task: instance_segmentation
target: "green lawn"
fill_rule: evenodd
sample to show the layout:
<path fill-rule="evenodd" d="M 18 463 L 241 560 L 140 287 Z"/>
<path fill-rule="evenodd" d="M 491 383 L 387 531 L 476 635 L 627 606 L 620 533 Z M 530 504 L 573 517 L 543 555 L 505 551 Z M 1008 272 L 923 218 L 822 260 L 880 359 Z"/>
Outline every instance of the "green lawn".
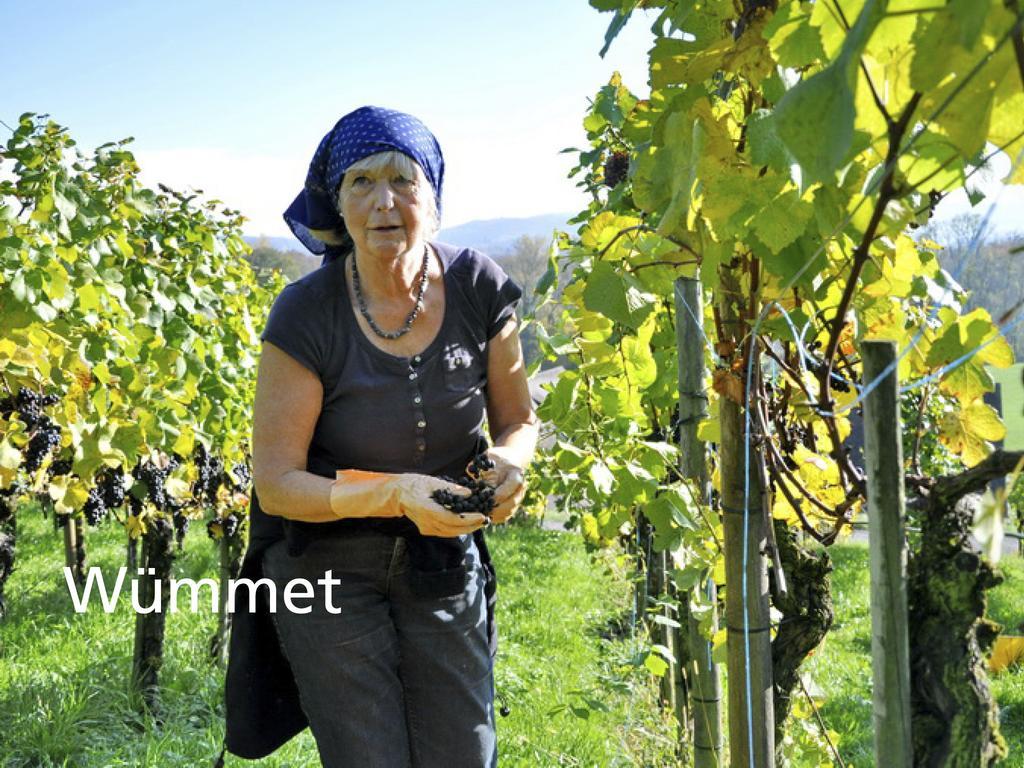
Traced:
<path fill-rule="evenodd" d="M 126 603 L 112 616 L 95 610 L 75 615 L 62 574 L 62 539 L 33 505 L 19 510 L 19 540 L 16 570 L 7 585 L 8 618 L 0 627 L 0 764 L 5 768 L 60 766 L 82 768 L 121 766 L 163 768 L 212 766 L 222 735 L 222 672 L 208 664 L 204 654 L 217 619 L 210 612 L 169 614 L 167 652 L 162 676 L 165 712 L 162 727 L 137 715 L 126 682 L 131 662 L 134 617 Z M 499 573 L 500 648 L 496 670 L 497 686 L 511 707 L 511 714 L 498 722 L 502 766 L 670 766 L 669 726 L 655 709 L 650 675 L 632 664 L 635 644 L 610 628 L 621 627 L 631 604 L 630 587 L 622 566 L 609 554 L 592 563 L 578 537 L 518 526 L 495 530 L 489 537 Z M 198 524 L 189 534 L 175 576 L 214 576 L 217 552 Z M 112 574 L 124 563 L 124 536 L 112 525 L 88 533 L 89 562 Z M 308 730 L 259 765 L 295 768 L 320 765 Z M 227 767 L 254 764 L 228 757 Z"/>

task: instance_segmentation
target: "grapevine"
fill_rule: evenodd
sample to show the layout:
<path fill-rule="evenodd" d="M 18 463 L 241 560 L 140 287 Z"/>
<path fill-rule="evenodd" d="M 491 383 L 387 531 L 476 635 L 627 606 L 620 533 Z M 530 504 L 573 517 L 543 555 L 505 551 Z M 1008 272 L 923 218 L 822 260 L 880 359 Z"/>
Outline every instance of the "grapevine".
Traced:
<path fill-rule="evenodd" d="M 863 395 L 860 349 L 866 340 L 890 339 L 902 349 L 898 373 L 909 389 L 922 381 L 953 405 L 934 433 L 950 458 L 980 467 L 1003 432 L 996 413 L 980 399 L 993 385 L 985 367 L 1012 364 L 1012 352 L 988 311 L 958 312 L 953 281 L 935 258 L 942 245 L 908 234 L 929 219 L 938 200 L 964 184 L 998 150 L 1016 160 L 1024 150 L 1024 55 L 1017 4 L 933 5 L 895 12 L 896 2 L 666 3 L 658 7 L 649 59 L 650 96 L 637 97 L 616 74 L 597 94 L 583 121 L 590 141 L 573 173 L 591 202 L 571 223 L 581 224 L 578 236 L 563 235 L 540 291 L 564 307 L 559 330 L 539 337 L 547 359 L 570 361 L 538 411 L 556 430 L 542 482 L 544 494 L 572 500 L 583 535 L 594 546 L 643 534 L 645 519 L 653 525 L 654 546 L 689 564 L 674 586 L 685 591 L 711 573 L 719 583 L 732 566 L 727 601 L 743 591 L 742 613 L 732 618 L 748 642 L 747 564 L 761 557 L 745 540 L 753 511 L 763 507 L 766 551 L 778 577 L 781 565 L 770 517 L 827 544 L 846 534 L 864 502 L 865 477 L 847 442 Z M 657 436 L 671 434 L 678 403 L 676 325 L 692 308 L 674 302 L 676 279 L 699 278 L 706 292 L 705 314 L 692 320 L 707 329 L 705 359 L 712 373 L 700 393 L 709 406 L 697 433 L 713 450 L 714 510 L 702 510 L 693 489 L 671 472 L 679 454 Z M 715 543 L 726 537 L 715 513 L 743 515 L 743 562 L 724 560 Z M 593 0 L 594 7 L 615 12 L 606 45 L 638 6 L 634 3 Z M 740 762 L 764 723 L 740 725 L 731 747 Z M 1024 164 L 1015 162 L 1006 183 L 1024 183 Z"/>

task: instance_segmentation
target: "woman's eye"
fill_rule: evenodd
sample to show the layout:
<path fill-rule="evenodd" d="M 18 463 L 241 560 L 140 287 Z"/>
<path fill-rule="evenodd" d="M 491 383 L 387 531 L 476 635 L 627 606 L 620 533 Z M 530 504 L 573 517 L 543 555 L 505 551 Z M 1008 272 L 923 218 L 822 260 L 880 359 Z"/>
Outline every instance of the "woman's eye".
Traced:
<path fill-rule="evenodd" d="M 364 186 L 370 183 L 370 179 L 366 176 L 356 176 L 352 181 L 352 186 Z"/>
<path fill-rule="evenodd" d="M 398 176 L 393 179 L 393 182 L 396 186 L 406 188 L 414 184 L 413 180 L 402 176 Z"/>

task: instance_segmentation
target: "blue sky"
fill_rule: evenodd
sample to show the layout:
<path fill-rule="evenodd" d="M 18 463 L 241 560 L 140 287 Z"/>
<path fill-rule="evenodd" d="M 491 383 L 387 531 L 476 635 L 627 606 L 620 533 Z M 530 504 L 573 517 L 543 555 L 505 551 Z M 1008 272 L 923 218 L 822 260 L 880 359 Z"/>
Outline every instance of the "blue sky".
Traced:
<path fill-rule="evenodd" d="M 7 34 L 0 55 L 6 82 L 0 94 L 0 119 L 12 124 L 23 111 L 45 112 L 69 128 L 84 148 L 130 135 L 147 180 L 200 188 L 250 215 L 249 233 L 287 234 L 280 215 L 298 191 L 316 144 L 342 114 L 366 103 L 415 113 L 436 133 L 446 156 L 445 222 L 448 227 L 468 220 L 578 210 L 585 202 L 566 175 L 572 162 L 558 150 L 585 141 L 580 125 L 587 100 L 618 68 L 635 91 L 646 93 L 645 54 L 650 45 L 649 22 L 636 18 L 603 61 L 598 55 L 610 15 L 596 12 L 583 0 L 492 2 L 293 2 L 111 2 L 107 0 L 41 3 L 1 0 Z"/>
<path fill-rule="evenodd" d="M 45 112 L 69 128 L 84 148 L 131 135 L 147 183 L 199 188 L 249 215 L 248 234 L 288 235 L 280 214 L 298 192 L 315 145 L 341 115 L 366 103 L 415 113 L 437 134 L 446 156 L 445 227 L 471 220 L 579 210 L 585 201 L 566 175 L 573 159 L 558 150 L 584 144 L 581 120 L 588 99 L 617 69 L 637 95 L 646 94 L 646 59 L 653 16 L 637 15 L 615 42 L 604 61 L 598 55 L 610 15 L 596 12 L 583 0 L 523 0 L 496 2 L 398 0 L 378 5 L 348 0 L 279 2 L 224 0 L 159 2 L 96 0 L 38 2 L 0 0 L 6 35 L 0 51 L 0 67 L 6 81 L 0 93 L 0 119 L 12 124 L 23 111 Z M 1020 226 L 1012 212 L 1024 208 L 1022 189 L 1010 188 L 1002 196 L 996 217 L 1000 230 Z M 963 197 L 942 204 L 943 218 L 968 208 Z"/>

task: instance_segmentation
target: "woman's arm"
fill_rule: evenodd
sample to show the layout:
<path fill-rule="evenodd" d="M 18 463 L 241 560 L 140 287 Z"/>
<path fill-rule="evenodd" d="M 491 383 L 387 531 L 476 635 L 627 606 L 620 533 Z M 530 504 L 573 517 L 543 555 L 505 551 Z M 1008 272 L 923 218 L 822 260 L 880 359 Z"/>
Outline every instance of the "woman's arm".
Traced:
<path fill-rule="evenodd" d="M 534 412 L 528 386 L 516 318 L 514 314 L 500 332 L 491 339 L 488 346 L 487 412 L 489 428 L 494 446 L 488 453 L 496 460 L 497 479 L 496 507 L 491 516 L 494 521 L 500 523 L 512 515 L 524 495 L 523 472 L 533 459 L 539 428 L 539 420 Z"/>
<path fill-rule="evenodd" d="M 307 453 L 321 408 L 323 389 L 318 376 L 271 342 L 264 342 L 258 370 L 254 408 L 253 439 L 253 467 L 254 483 L 263 511 L 270 515 L 311 522 L 324 522 L 339 519 L 329 504 L 333 480 L 306 472 Z"/>

